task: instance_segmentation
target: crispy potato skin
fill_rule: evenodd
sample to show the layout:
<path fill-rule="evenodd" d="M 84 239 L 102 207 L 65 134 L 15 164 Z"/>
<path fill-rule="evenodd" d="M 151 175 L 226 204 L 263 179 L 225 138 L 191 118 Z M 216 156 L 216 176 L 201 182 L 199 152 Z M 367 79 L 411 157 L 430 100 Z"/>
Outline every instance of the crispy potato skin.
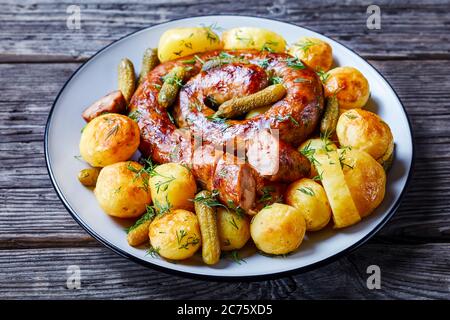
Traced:
<path fill-rule="evenodd" d="M 367 102 L 370 95 L 370 90 L 368 81 L 360 71 L 352 67 L 338 67 L 328 71 L 328 75 L 329 75 L 324 84 L 325 94 L 326 97 L 331 97 L 335 95 L 339 103 L 339 107 L 343 109 L 362 108 Z"/>
<path fill-rule="evenodd" d="M 140 142 L 140 134 L 138 125 L 131 119 L 125 116 L 118 114 L 105 114 L 95 118 L 87 124 L 82 133 L 79 146 L 81 157 L 93 167 L 104 167 L 108 165 L 130 159 L 137 149 Z"/>
<path fill-rule="evenodd" d="M 328 71 L 333 64 L 332 48 L 328 43 L 320 39 L 309 37 L 301 37 L 298 41 L 289 48 L 289 53 L 294 56 L 301 60 L 310 67 L 318 71 Z"/>
<path fill-rule="evenodd" d="M 289 253 L 297 249 L 301 243 L 305 234 L 306 229 L 306 225 L 304 217 L 300 210 L 288 205 L 275 203 L 270 206 L 263 209 L 253 218 L 250 226 L 251 236 L 258 249 L 266 253 L 276 255 Z"/>
<path fill-rule="evenodd" d="M 304 178 L 292 183 L 287 189 L 285 198 L 287 204 L 299 209 L 300 209 L 305 219 L 307 231 L 316 231 L 321 229 L 327 225 L 331 217 L 331 209 L 325 192 L 322 186 L 318 183 L 310 179 Z"/>
<path fill-rule="evenodd" d="M 203 27 L 190 27 L 188 28 L 175 28 L 167 30 L 160 38 L 158 48 L 158 57 L 161 62 L 165 62 L 197 53 L 212 50 L 217 50 L 222 48 L 222 43 L 219 36 L 212 31 L 211 28 Z"/>
<path fill-rule="evenodd" d="M 217 225 L 221 250 L 226 251 L 234 250 L 242 248 L 246 244 L 250 237 L 250 224 L 248 216 L 240 216 L 232 210 L 227 210 L 223 208 L 218 208 L 217 213 Z"/>
<path fill-rule="evenodd" d="M 250 27 L 241 27 L 239 28 L 235 28 L 225 31 L 222 36 L 225 50 L 251 49 L 262 50 L 267 49 L 273 52 L 284 52 L 286 47 L 286 42 L 283 37 L 272 31 L 260 28 Z"/>
<path fill-rule="evenodd" d="M 346 149 L 339 149 L 340 155 L 343 159 L 344 163 L 343 171 L 347 185 L 361 217 L 364 217 L 368 215 L 377 207 L 378 207 L 384 198 L 385 194 L 386 180 L 386 175 L 382 166 L 366 152 L 355 149 L 350 150 Z"/>
<path fill-rule="evenodd" d="M 129 169 L 129 165 L 135 170 L 139 170 L 143 167 L 137 162 L 128 161 L 116 163 L 103 168 L 100 172 L 94 193 L 102 209 L 109 215 L 120 218 L 132 218 L 140 216 L 146 210 L 146 206 L 151 203 L 151 198 L 150 193 L 146 187 L 145 181 L 148 177 L 144 173 L 136 177 L 136 173 Z"/>
<path fill-rule="evenodd" d="M 201 247 L 201 236 L 199 224 L 196 215 L 189 211 L 178 209 L 165 214 L 157 218 L 150 224 L 149 233 L 150 242 L 153 248 L 155 248 L 162 257 L 174 260 L 182 260 L 190 257 Z"/>
<path fill-rule="evenodd" d="M 349 146 L 369 153 L 373 158 L 378 159 L 384 155 L 393 140 L 393 136 L 389 127 L 379 116 L 369 111 L 358 109 L 352 109 L 343 113 L 339 118 L 337 126 L 337 134 L 339 141 L 342 146 Z"/>
<path fill-rule="evenodd" d="M 154 170 L 155 174 L 149 179 L 149 184 L 152 198 L 157 210 L 161 207 L 169 205 L 171 209 L 183 209 L 192 211 L 194 208 L 194 204 L 192 200 L 195 196 L 197 189 L 196 183 L 193 175 L 189 169 L 177 163 L 167 163 L 159 166 Z"/>

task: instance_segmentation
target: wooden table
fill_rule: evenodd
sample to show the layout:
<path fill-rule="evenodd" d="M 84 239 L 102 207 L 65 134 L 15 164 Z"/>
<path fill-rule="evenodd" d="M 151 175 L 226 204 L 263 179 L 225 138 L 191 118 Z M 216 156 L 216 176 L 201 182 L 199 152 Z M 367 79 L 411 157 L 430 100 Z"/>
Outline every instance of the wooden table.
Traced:
<path fill-rule="evenodd" d="M 381 30 L 370 30 L 366 28 L 367 8 L 371 1 L 336 4 L 331 1 L 267 1 L 183 0 L 131 1 L 74 1 L 81 7 L 81 30 L 70 30 L 66 27 L 67 7 L 75 2 L 70 0 L 57 3 L 48 0 L 28 1 L 0 0 L 0 298 L 118 298 L 172 299 L 177 298 L 293 299 L 326 298 L 386 299 L 395 298 L 450 298 L 450 5 L 448 0 L 398 1 L 376 1 L 381 9 Z M 45 165 L 43 149 L 44 128 L 50 107 L 58 92 L 77 67 L 98 50 L 115 40 L 141 28 L 173 19 L 197 15 L 218 14 L 245 14 L 275 18 L 307 27 L 340 41 L 366 58 L 389 80 L 400 96 L 412 120 L 417 151 L 414 179 L 398 212 L 376 237 L 348 256 L 313 271 L 272 281 L 255 282 L 213 283 L 169 275 L 142 267 L 115 254 L 101 245 L 78 226 L 60 202 L 50 182 Z M 381 290 L 369 290 L 366 285 L 368 266 L 373 264 L 381 267 Z M 81 290 L 69 290 L 66 286 L 68 265 L 78 265 L 81 269 Z"/>

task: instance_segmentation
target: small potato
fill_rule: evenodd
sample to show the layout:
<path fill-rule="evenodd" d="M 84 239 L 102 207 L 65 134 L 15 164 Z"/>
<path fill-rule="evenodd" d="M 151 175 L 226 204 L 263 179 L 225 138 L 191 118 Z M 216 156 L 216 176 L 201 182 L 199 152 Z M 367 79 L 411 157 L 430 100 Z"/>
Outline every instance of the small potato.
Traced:
<path fill-rule="evenodd" d="M 386 175 L 382 166 L 366 152 L 355 149 L 340 149 L 339 153 L 343 167 L 343 171 L 347 185 L 350 191 L 353 200 L 358 210 L 360 216 L 364 217 L 370 214 L 382 201 L 385 195 Z"/>
<path fill-rule="evenodd" d="M 175 28 L 167 30 L 160 38 L 158 48 L 158 56 L 160 61 L 164 62 L 197 53 L 212 50 L 217 50 L 222 48 L 222 43 L 219 36 L 209 27 L 190 27 L 188 28 Z"/>
<path fill-rule="evenodd" d="M 185 210 L 179 209 L 170 212 L 158 217 L 150 224 L 149 233 L 150 242 L 153 248 L 164 258 L 175 260 L 182 260 L 191 257 L 198 250 L 201 245 L 201 235 L 198 221 L 195 214 Z"/>
<path fill-rule="evenodd" d="M 352 109 L 343 113 L 339 118 L 337 126 L 337 135 L 341 146 L 348 146 L 369 153 L 373 158 L 378 159 L 384 155 L 393 141 L 393 137 L 389 126 L 377 115 L 369 111 L 358 109 Z"/>
<path fill-rule="evenodd" d="M 140 142 L 140 134 L 138 125 L 131 118 L 118 114 L 105 114 L 95 118 L 87 124 L 82 133 L 79 146 L 81 157 L 93 167 L 104 167 L 108 165 L 130 159 L 137 149 Z"/>
<path fill-rule="evenodd" d="M 271 106 L 263 106 L 265 107 L 260 107 L 252 110 L 246 114 L 245 119 L 249 119 L 257 116 L 263 114 L 271 108 Z"/>
<path fill-rule="evenodd" d="M 239 28 L 235 28 L 225 31 L 222 36 L 225 50 L 246 49 L 266 50 L 272 52 L 285 52 L 286 42 L 283 37 L 272 31 L 260 28 L 250 27 L 241 27 Z"/>
<path fill-rule="evenodd" d="M 328 71 L 328 76 L 324 83 L 325 95 L 327 97 L 336 96 L 339 104 L 339 108 L 345 109 L 362 108 L 367 102 L 370 95 L 370 90 L 368 81 L 360 71 L 352 67 L 338 67 Z"/>
<path fill-rule="evenodd" d="M 326 42 L 320 39 L 309 37 L 302 37 L 289 49 L 289 53 L 294 56 L 301 60 L 307 65 L 317 71 L 328 71 L 331 67 L 333 63 L 332 49 L 330 45 Z"/>
<path fill-rule="evenodd" d="M 310 160 L 311 164 L 311 169 L 310 178 L 315 178 L 315 179 L 319 178 L 317 170 L 315 166 L 316 165 L 315 156 L 316 152 L 323 151 L 328 151 L 337 149 L 336 145 L 330 140 L 325 138 L 313 138 L 307 140 L 301 144 L 297 150 Z"/>
<path fill-rule="evenodd" d="M 236 250 L 242 248 L 246 244 L 250 237 L 250 225 L 248 217 L 244 215 L 242 216 L 239 215 L 234 211 L 230 209 L 228 210 L 224 208 L 218 208 L 217 213 L 217 225 L 219 236 L 221 250 L 225 251 Z"/>
<path fill-rule="evenodd" d="M 194 176 L 188 168 L 177 163 L 168 163 L 157 166 L 152 173 L 149 182 L 150 189 L 152 197 L 156 210 L 160 213 L 170 210 L 177 209 L 184 209 L 193 211 L 194 207 L 193 199 L 194 199 L 197 188 Z"/>
<path fill-rule="evenodd" d="M 116 163 L 105 167 L 100 171 L 94 193 L 102 209 L 109 215 L 121 218 L 131 218 L 141 216 L 146 210 L 146 206 L 151 203 L 151 197 L 147 185 L 148 177 L 146 173 L 140 171 L 143 167 L 138 162 L 129 161 Z"/>
<path fill-rule="evenodd" d="M 327 225 L 331 217 L 331 208 L 324 189 L 320 184 L 310 179 L 305 178 L 294 182 L 289 186 L 286 192 L 286 203 L 301 210 L 306 222 L 306 231 L 316 231 L 321 229 Z"/>
<path fill-rule="evenodd" d="M 278 255 L 283 254 L 287 254 L 297 249 L 301 243 L 305 234 L 306 229 L 306 225 L 304 217 L 300 210 L 288 205 L 275 203 L 270 206 L 263 208 L 257 215 L 253 217 L 250 227 L 251 236 L 257 248 L 266 253 Z"/>

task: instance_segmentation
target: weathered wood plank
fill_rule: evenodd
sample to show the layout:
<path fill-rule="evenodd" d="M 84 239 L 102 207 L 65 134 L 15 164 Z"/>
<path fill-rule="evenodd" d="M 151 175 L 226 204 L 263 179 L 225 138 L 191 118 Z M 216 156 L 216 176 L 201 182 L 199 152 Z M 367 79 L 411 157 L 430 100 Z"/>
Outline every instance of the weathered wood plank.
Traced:
<path fill-rule="evenodd" d="M 331 264 L 307 273 L 270 281 L 244 283 L 240 282 L 206 282 L 169 275 L 146 268 L 118 256 L 104 248 L 74 248 L 15 250 L 0 250 L 0 296 L 5 299 L 19 298 L 46 299 L 50 298 L 65 299 L 101 298 L 116 299 L 225 299 L 313 299 L 389 299 L 398 298 L 407 299 L 450 298 L 450 244 L 408 245 L 377 245 L 371 244 Z M 381 290 L 367 290 L 367 266 L 376 264 L 381 268 Z M 67 275 L 66 270 L 69 265 L 78 265 L 81 271 L 81 288 L 77 290 L 70 290 L 66 288 Z"/>
<path fill-rule="evenodd" d="M 44 128 L 50 106 L 59 89 L 70 75 L 80 64 L 0 64 L 2 96 L 0 103 L 0 199 L 0 248 L 49 246 L 82 245 L 95 245 L 95 241 L 90 238 L 70 217 L 55 194 L 48 177 L 43 154 L 43 141 Z M 450 178 L 448 174 L 450 170 L 450 129 L 448 125 L 450 101 L 450 65 L 444 61 L 378 61 L 374 64 L 386 75 L 398 92 L 411 116 L 417 139 L 417 155 L 416 172 L 411 188 L 398 212 L 391 221 L 379 234 L 374 241 L 416 242 L 441 242 L 450 240 L 450 187 Z"/>
<path fill-rule="evenodd" d="M 354 1 L 336 2 L 327 0 L 313 1 L 262 0 L 258 1 L 202 0 L 156 0 L 145 3 L 138 1 L 76 1 L 81 10 L 81 30 L 69 30 L 66 26 L 67 8 L 73 1 L 28 0 L 19 2 L 12 0 L 0 0 L 0 61 L 65 61 L 84 60 L 104 46 L 125 35 L 145 27 L 174 19 L 205 14 L 248 14 L 277 19 L 305 26 L 342 42 L 366 57 L 379 58 L 391 57 L 430 58 L 450 58 L 450 17 L 448 13 L 448 0 L 428 0 L 417 3 L 407 0 L 395 1 L 383 0 L 376 3 L 381 9 L 381 30 L 368 30 L 366 26 L 367 15 L 366 10 L 373 1 Z"/>

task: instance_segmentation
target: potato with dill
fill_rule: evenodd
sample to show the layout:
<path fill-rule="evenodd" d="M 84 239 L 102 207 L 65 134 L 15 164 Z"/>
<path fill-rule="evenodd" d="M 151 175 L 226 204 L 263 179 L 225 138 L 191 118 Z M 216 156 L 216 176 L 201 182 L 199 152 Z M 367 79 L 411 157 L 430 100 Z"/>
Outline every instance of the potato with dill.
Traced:
<path fill-rule="evenodd" d="M 345 109 L 360 108 L 364 107 L 368 100 L 370 95 L 370 89 L 368 81 L 360 71 L 352 67 L 337 67 L 327 72 L 327 76 L 324 82 L 325 96 L 327 97 L 336 97 L 340 108 Z"/>
<path fill-rule="evenodd" d="M 197 53 L 212 50 L 217 50 L 222 48 L 222 43 L 219 36 L 214 32 L 212 27 L 190 27 L 186 28 L 176 28 L 170 29 L 163 33 L 159 41 L 158 50 L 159 61 L 164 62 L 191 55 Z"/>
<path fill-rule="evenodd" d="M 286 42 L 284 38 L 278 34 L 272 31 L 261 28 L 251 27 L 238 27 L 240 28 L 235 28 L 225 31 L 222 36 L 225 50 L 250 49 L 273 52 L 285 52 Z"/>
<path fill-rule="evenodd" d="M 337 146 L 327 137 L 323 137 L 321 138 L 313 138 L 309 139 L 302 143 L 298 149 L 298 151 L 308 158 L 311 163 L 311 167 L 310 178 L 317 180 L 321 179 L 316 168 L 316 161 L 315 156 L 316 152 L 325 151 L 336 150 Z"/>
<path fill-rule="evenodd" d="M 137 149 L 140 142 L 140 134 L 138 125 L 131 118 L 118 114 L 105 114 L 95 118 L 87 124 L 82 132 L 79 146 L 81 157 L 93 167 L 104 167 L 108 165 L 130 159 Z"/>
<path fill-rule="evenodd" d="M 360 216 L 364 217 L 370 214 L 374 209 L 380 205 L 385 196 L 386 176 L 384 169 L 374 158 L 367 153 L 356 149 L 346 149 L 338 149 L 340 160 L 346 183 L 350 191 L 353 200 Z"/>
<path fill-rule="evenodd" d="M 330 45 L 326 42 L 322 40 L 317 38 L 307 37 L 302 37 L 290 47 L 289 52 L 292 55 L 303 61 L 307 65 L 317 71 L 328 71 L 331 67 L 333 63 L 332 49 Z"/>
<path fill-rule="evenodd" d="M 177 163 L 165 163 L 154 168 L 150 174 L 151 176 L 149 182 L 150 190 L 155 207 L 159 214 L 175 209 L 179 209 L 194 210 L 194 202 L 191 200 L 194 199 L 197 188 L 194 176 L 193 175 L 189 168 Z"/>
<path fill-rule="evenodd" d="M 389 127 L 379 116 L 374 113 L 365 110 L 357 109 L 352 109 L 343 113 L 339 118 L 337 126 L 337 135 L 341 146 L 348 146 L 369 153 L 373 158 L 378 159 L 382 157 L 388 150 L 393 140 L 393 136 Z"/>
<path fill-rule="evenodd" d="M 200 229 L 197 217 L 195 214 L 189 211 L 178 209 L 157 217 L 150 225 L 149 232 L 150 243 L 154 251 L 165 258 L 175 260 L 182 260 L 190 257 L 198 250 L 201 245 L 201 236 Z"/>
<path fill-rule="evenodd" d="M 138 217 L 146 211 L 146 206 L 151 203 L 151 196 L 148 187 L 148 174 L 143 170 L 143 166 L 136 162 L 130 161 L 113 164 L 105 167 L 100 171 L 94 191 L 97 200 L 102 209 L 109 215 L 120 218 L 133 218 Z"/>
<path fill-rule="evenodd" d="M 304 178 L 292 183 L 287 189 L 285 198 L 287 204 L 300 209 L 305 219 L 307 231 L 316 231 L 321 229 L 327 225 L 331 217 L 331 209 L 324 188 L 318 183 L 310 179 Z"/>
<path fill-rule="evenodd" d="M 221 250 L 225 251 L 236 250 L 242 248 L 246 244 L 250 237 L 250 225 L 248 217 L 246 215 L 237 213 L 233 210 L 220 207 L 217 210 L 217 225 L 220 243 Z"/>
<path fill-rule="evenodd" d="M 268 254 L 278 255 L 287 254 L 297 249 L 303 240 L 305 234 L 306 228 L 305 220 L 300 210 L 291 206 L 284 204 L 275 203 L 270 206 L 264 208 L 253 218 L 250 226 L 251 236 L 258 249 Z"/>

